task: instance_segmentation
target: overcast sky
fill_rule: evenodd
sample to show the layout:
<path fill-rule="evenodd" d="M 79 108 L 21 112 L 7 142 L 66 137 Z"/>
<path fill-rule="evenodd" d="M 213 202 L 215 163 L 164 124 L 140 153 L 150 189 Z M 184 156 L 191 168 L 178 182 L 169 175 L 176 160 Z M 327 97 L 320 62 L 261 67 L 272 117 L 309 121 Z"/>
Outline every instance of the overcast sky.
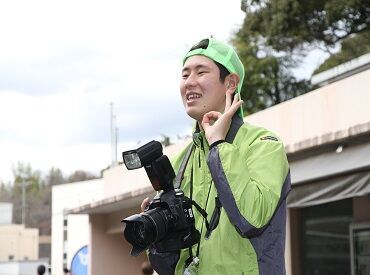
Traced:
<path fill-rule="evenodd" d="M 0 180 L 13 181 L 12 168 L 17 162 L 30 163 L 32 167 L 45 173 L 52 167 L 59 167 L 66 175 L 78 169 L 86 170 L 97 174 L 110 163 L 110 102 L 114 102 L 114 109 L 119 129 L 118 153 L 153 139 L 160 139 L 163 134 L 176 138 L 190 133 L 192 123 L 184 112 L 179 93 L 179 85 L 182 57 L 187 49 L 200 39 L 211 35 L 226 42 L 242 23 L 244 17 L 239 0 L 189 0 L 185 1 L 171 0 L 145 1 L 1 1 L 0 6 Z"/>

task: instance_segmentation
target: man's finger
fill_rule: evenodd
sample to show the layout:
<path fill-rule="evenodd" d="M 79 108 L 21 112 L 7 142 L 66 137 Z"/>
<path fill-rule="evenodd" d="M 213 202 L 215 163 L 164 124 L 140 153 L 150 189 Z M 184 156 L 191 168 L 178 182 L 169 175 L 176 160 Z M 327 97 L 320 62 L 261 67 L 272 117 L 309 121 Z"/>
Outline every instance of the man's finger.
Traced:
<path fill-rule="evenodd" d="M 232 114 L 233 116 L 237 110 L 242 106 L 243 102 L 243 100 L 239 100 L 239 101 L 233 103 L 231 107 L 230 108 L 228 113 Z"/>
<path fill-rule="evenodd" d="M 233 104 L 234 104 L 241 100 L 240 93 L 236 93 L 233 100 Z"/>
<path fill-rule="evenodd" d="M 208 127 L 209 127 L 211 122 L 214 121 L 215 121 L 223 115 L 219 112 L 215 111 L 211 111 L 207 113 L 203 116 L 203 118 L 201 124 L 204 130 Z"/>
<path fill-rule="evenodd" d="M 144 199 L 141 204 L 141 211 L 144 212 L 145 208 L 149 205 L 150 201 L 150 200 L 148 197 Z"/>
<path fill-rule="evenodd" d="M 230 90 L 229 89 L 226 93 L 226 101 L 225 108 L 224 112 L 225 112 L 231 107 L 232 101 L 232 96 L 233 92 Z"/>

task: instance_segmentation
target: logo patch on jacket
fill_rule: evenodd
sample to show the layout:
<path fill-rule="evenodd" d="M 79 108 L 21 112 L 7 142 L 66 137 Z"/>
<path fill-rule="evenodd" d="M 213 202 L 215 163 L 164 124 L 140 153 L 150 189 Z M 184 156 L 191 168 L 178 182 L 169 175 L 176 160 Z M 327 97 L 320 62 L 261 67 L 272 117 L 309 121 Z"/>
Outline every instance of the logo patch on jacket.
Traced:
<path fill-rule="evenodd" d="M 261 137 L 260 140 L 269 140 L 278 141 L 278 139 L 276 137 L 272 136 L 263 136 L 265 137 Z"/>

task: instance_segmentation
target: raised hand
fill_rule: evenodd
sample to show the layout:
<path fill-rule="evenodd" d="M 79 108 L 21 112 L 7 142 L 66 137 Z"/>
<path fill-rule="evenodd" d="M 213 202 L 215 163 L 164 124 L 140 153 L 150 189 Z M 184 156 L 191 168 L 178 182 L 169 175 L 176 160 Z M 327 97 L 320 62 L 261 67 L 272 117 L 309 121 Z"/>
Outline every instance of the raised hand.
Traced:
<path fill-rule="evenodd" d="M 232 100 L 232 96 L 233 92 L 232 90 L 228 90 L 226 94 L 226 100 L 224 113 L 219 112 L 215 111 L 211 111 L 205 114 L 202 120 L 201 125 L 205 132 L 206 139 L 210 145 L 215 142 L 221 140 L 225 139 L 230 127 L 232 118 L 235 113 L 241 106 L 243 102 L 240 98 L 239 92 L 234 96 L 234 100 Z"/>

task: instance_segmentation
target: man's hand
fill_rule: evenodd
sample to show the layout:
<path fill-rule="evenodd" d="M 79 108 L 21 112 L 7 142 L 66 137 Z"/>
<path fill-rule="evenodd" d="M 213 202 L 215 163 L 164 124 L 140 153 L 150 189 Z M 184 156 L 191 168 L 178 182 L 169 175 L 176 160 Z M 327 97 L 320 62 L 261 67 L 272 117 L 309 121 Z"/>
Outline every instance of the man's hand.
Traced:
<path fill-rule="evenodd" d="M 225 110 L 223 114 L 217 111 L 213 111 L 206 113 L 203 117 L 201 124 L 202 128 L 204 129 L 206 138 L 210 146 L 214 142 L 225 139 L 230 127 L 232 118 L 235 113 L 241 106 L 243 102 L 240 98 L 239 92 L 235 94 L 233 102 L 232 101 L 232 95 L 233 91 L 228 90 L 226 94 L 226 99 Z"/>
<path fill-rule="evenodd" d="M 144 212 L 145 208 L 150 204 L 150 200 L 148 197 L 144 199 L 141 204 L 141 211 Z"/>

